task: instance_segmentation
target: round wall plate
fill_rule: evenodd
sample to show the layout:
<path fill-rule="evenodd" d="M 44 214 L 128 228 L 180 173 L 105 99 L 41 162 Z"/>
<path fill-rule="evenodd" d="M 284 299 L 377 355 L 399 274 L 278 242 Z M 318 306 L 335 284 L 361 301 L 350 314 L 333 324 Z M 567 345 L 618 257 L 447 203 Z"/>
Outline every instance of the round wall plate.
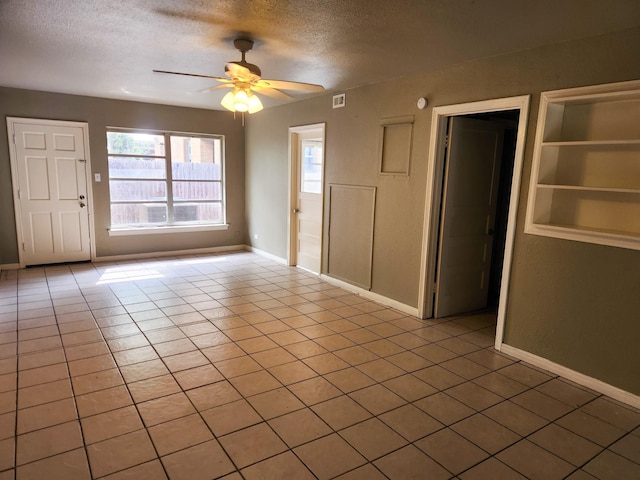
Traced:
<path fill-rule="evenodd" d="M 427 106 L 427 99 L 423 97 L 422 97 L 418 99 L 417 103 L 417 107 L 422 110 L 423 109 Z"/>

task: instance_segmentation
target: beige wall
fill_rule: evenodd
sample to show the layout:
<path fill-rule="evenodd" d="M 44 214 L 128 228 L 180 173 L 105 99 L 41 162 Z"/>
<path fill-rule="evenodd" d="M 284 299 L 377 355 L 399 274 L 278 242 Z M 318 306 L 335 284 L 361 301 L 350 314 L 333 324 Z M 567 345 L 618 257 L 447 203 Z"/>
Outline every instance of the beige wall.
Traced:
<path fill-rule="evenodd" d="M 245 244 L 244 192 L 244 131 L 239 120 L 233 120 L 233 115 L 227 112 L 158 105 L 6 88 L 0 88 L 0 114 L 4 118 L 8 116 L 88 122 L 89 128 L 89 138 L 92 172 L 101 172 L 102 183 L 93 183 L 96 253 L 98 257 L 234 245 Z M 109 237 L 107 230 L 109 226 L 109 200 L 106 146 L 106 126 L 155 129 L 182 132 L 225 134 L 226 154 L 227 205 L 227 217 L 230 227 L 228 231 L 215 231 L 186 234 L 157 234 L 149 236 L 127 236 Z M 0 264 L 10 264 L 18 262 L 9 155 L 6 125 L 0 128 L 0 199 L 2 207 L 0 211 Z"/>
<path fill-rule="evenodd" d="M 539 96 L 541 91 L 636 79 L 640 78 L 640 30 L 636 29 L 605 36 L 537 49 L 517 54 L 491 58 L 347 91 L 346 108 L 332 110 L 330 95 L 269 109 L 249 119 L 246 144 L 248 233 L 255 247 L 281 257 L 287 257 L 288 177 L 288 127 L 326 121 L 326 165 L 325 200 L 329 183 L 377 186 L 371 291 L 412 306 L 417 307 L 429 135 L 432 107 L 520 95 L 532 96 L 517 224 L 515 251 L 507 310 L 505 343 L 532 353 L 635 394 L 640 394 L 640 350 L 637 345 L 640 327 L 640 252 L 527 235 L 523 231 Z M 402 115 L 415 115 L 414 136 L 409 177 L 385 177 L 378 175 L 379 163 L 378 148 L 380 120 Z M 430 107 L 420 112 L 414 105 L 420 96 L 429 97 Z M 325 201 L 325 253 L 329 228 L 328 209 Z M 354 238 L 332 238 L 332 242 L 354 242 Z"/>

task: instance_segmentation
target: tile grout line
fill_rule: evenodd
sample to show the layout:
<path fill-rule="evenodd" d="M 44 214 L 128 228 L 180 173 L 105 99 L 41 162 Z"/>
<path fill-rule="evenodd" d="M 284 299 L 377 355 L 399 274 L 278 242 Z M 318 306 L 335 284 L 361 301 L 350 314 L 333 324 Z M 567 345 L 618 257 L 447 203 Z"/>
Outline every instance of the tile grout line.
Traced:
<path fill-rule="evenodd" d="M 58 321 L 58 315 L 53 306 L 54 316 L 56 320 L 56 324 L 60 337 L 60 341 L 70 386 L 73 397 L 72 397 L 76 415 L 76 420 L 78 423 L 83 444 L 82 447 L 85 457 L 90 477 L 93 478 L 92 466 L 89 460 L 88 446 L 85 440 L 85 435 L 77 403 L 75 391 L 75 387 L 73 382 L 66 350 L 64 347 L 64 343 L 62 339 L 62 335 Z M 76 283 L 79 291 L 83 298 L 85 298 L 81 291 L 80 286 Z M 75 281 L 75 277 L 73 277 Z M 38 461 L 43 459 L 39 459 Z"/>

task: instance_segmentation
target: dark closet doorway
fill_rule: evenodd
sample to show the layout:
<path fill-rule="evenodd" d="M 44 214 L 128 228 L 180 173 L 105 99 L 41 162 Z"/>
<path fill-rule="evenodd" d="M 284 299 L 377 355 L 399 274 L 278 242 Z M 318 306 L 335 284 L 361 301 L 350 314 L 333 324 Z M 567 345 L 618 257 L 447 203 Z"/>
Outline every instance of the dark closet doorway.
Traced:
<path fill-rule="evenodd" d="M 500 294 L 501 280 L 505 249 L 517 135 L 520 110 L 513 110 L 451 116 L 447 118 L 445 146 L 441 152 L 444 156 L 438 228 L 437 251 L 434 280 L 433 317 L 443 317 L 481 310 L 497 310 Z"/>

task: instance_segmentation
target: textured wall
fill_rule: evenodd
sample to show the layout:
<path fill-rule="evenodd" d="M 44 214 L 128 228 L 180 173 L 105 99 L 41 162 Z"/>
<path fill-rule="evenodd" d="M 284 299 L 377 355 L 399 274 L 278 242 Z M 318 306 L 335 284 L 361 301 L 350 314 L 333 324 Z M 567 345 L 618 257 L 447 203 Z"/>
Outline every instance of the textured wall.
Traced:
<path fill-rule="evenodd" d="M 92 171 L 102 173 L 102 183 L 93 183 L 95 236 L 96 252 L 98 256 L 104 256 L 189 249 L 240 244 L 245 243 L 244 200 L 244 132 L 239 120 L 234 121 L 232 114 L 224 112 L 157 105 L 6 88 L 0 88 L 0 115 L 7 116 L 88 122 L 89 128 L 89 139 Z M 229 230 L 204 232 L 188 234 L 158 234 L 150 236 L 130 236 L 108 237 L 109 220 L 108 172 L 106 150 L 106 126 L 166 130 L 180 132 L 212 133 L 225 135 L 226 152 L 227 204 Z M 2 263 L 9 264 L 18 262 L 7 131 L 5 127 L 0 129 L 0 197 L 2 208 L 0 212 L 0 248 Z"/>
<path fill-rule="evenodd" d="M 640 393 L 640 351 L 635 344 L 640 336 L 640 252 L 533 236 L 524 234 L 524 221 L 539 98 L 541 91 L 636 79 L 640 78 L 640 30 L 634 30 L 482 60 L 347 91 L 346 108 L 332 110 L 330 95 L 266 110 L 250 118 L 247 133 L 247 190 L 248 232 L 260 234 L 255 246 L 282 257 L 286 257 L 287 215 L 287 130 L 290 126 L 326 122 L 326 185 L 332 183 L 377 186 L 371 291 L 412 306 L 417 306 L 428 150 L 432 107 L 519 95 L 532 95 L 518 212 L 514 261 L 507 310 L 505 342 L 636 394 Z M 415 118 L 409 177 L 380 176 L 378 149 L 380 121 L 386 118 L 413 114 Z M 423 111 L 416 110 L 415 103 L 420 96 L 429 97 L 430 107 Z M 325 201 L 325 241 L 330 228 Z M 353 238 L 342 238 L 341 242 L 352 242 Z"/>

